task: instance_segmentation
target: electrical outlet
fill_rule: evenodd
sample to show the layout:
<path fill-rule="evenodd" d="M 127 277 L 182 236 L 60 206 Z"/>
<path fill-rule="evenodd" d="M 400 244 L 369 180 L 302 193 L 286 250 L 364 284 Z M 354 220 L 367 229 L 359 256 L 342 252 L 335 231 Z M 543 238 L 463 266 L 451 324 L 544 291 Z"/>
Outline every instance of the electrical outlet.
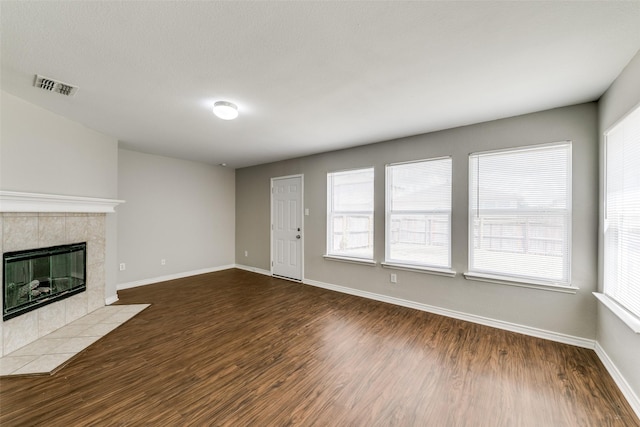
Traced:
<path fill-rule="evenodd" d="M 166 259 L 161 259 L 160 264 L 162 265 L 166 265 Z"/>
<path fill-rule="evenodd" d="M 119 266 L 119 270 L 121 271 L 125 271 L 126 269 L 126 264 L 124 263 L 120 263 Z"/>
<path fill-rule="evenodd" d="M 397 275 L 395 273 L 391 273 L 390 276 L 390 282 L 394 284 L 397 283 Z"/>
<path fill-rule="evenodd" d="M 245 250 L 244 252 L 244 256 L 247 257 L 248 257 L 248 251 Z"/>

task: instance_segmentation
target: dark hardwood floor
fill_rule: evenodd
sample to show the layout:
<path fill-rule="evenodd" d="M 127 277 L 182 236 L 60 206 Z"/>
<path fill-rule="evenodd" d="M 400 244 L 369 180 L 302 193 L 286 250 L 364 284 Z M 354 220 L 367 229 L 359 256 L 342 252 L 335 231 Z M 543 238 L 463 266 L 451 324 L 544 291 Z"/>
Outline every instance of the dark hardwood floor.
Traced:
<path fill-rule="evenodd" d="M 119 304 L 149 303 L 153 305 L 87 349 L 53 376 L 0 378 L 0 426 L 128 426 L 147 425 L 170 426 L 289 426 L 640 426 L 640 422 L 593 351 L 290 282 L 240 270 L 230 270 L 121 291 Z"/>

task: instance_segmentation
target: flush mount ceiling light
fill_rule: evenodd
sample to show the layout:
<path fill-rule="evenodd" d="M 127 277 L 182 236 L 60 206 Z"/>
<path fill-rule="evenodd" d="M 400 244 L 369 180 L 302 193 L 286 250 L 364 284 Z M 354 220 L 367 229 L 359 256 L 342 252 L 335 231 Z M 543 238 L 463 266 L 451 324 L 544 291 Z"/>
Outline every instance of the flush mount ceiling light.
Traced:
<path fill-rule="evenodd" d="M 238 117 L 238 107 L 234 104 L 230 102 L 224 101 L 217 101 L 214 105 L 213 110 L 214 114 L 219 118 L 225 120 L 232 120 Z"/>

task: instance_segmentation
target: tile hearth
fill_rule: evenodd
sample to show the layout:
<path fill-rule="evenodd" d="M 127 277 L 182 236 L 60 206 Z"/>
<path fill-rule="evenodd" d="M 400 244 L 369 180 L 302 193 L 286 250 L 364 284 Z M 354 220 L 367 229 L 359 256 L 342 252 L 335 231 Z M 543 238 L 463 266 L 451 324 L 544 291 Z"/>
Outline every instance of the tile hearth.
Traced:
<path fill-rule="evenodd" d="M 98 340 L 147 308 L 151 304 L 134 304 L 132 305 L 114 305 L 102 307 L 4 356 L 0 358 L 0 376 L 52 374 L 79 353 Z"/>

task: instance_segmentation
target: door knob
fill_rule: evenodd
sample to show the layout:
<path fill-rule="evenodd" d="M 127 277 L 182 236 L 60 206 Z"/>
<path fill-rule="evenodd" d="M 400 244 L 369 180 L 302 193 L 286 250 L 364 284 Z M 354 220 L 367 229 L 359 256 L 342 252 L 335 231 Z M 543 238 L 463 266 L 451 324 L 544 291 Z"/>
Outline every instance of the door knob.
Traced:
<path fill-rule="evenodd" d="M 296 239 L 300 239 L 301 237 L 301 235 L 296 235 Z"/>

